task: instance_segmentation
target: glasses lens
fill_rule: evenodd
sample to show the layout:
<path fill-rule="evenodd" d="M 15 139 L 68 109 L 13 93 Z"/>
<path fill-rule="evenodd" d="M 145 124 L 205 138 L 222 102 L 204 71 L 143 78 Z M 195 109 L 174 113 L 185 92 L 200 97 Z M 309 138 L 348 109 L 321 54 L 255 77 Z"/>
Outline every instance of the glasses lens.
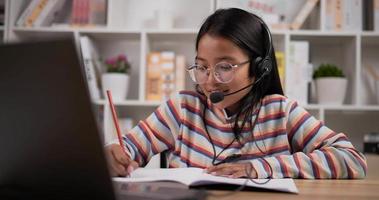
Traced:
<path fill-rule="evenodd" d="M 199 65 L 194 65 L 190 67 L 188 71 L 189 71 L 190 76 L 193 81 L 199 84 L 201 84 L 207 81 L 208 75 L 208 71 L 206 67 Z"/>
<path fill-rule="evenodd" d="M 227 83 L 231 81 L 234 77 L 234 73 L 233 66 L 229 63 L 219 63 L 215 65 L 215 77 L 217 80 L 218 81 L 222 83 Z"/>

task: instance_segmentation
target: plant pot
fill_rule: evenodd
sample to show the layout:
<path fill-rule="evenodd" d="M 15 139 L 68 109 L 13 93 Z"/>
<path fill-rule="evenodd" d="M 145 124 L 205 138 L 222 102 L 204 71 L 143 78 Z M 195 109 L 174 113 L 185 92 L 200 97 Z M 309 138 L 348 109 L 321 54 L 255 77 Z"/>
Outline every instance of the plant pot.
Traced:
<path fill-rule="evenodd" d="M 120 73 L 106 73 L 102 75 L 102 89 L 105 100 L 107 97 L 106 91 L 109 90 L 111 91 L 113 101 L 122 101 L 126 100 L 127 95 L 129 88 L 129 79 L 130 79 L 129 75 Z"/>
<path fill-rule="evenodd" d="M 324 78 L 318 78 L 314 81 L 316 82 L 316 86 L 317 100 L 319 104 L 338 105 L 342 105 L 344 101 L 346 93 L 347 85 L 347 80 L 346 78 L 336 77 L 326 77 Z"/>

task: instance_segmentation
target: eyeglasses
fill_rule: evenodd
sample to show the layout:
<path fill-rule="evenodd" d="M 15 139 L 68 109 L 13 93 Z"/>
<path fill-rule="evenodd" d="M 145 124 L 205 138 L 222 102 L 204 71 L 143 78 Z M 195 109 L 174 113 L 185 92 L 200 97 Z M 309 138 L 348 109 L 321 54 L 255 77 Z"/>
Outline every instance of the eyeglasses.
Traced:
<path fill-rule="evenodd" d="M 222 83 L 228 83 L 232 81 L 234 77 L 235 71 L 236 68 L 250 62 L 250 60 L 248 60 L 238 64 L 233 64 L 235 65 L 226 62 L 222 62 L 218 63 L 214 66 L 213 75 L 216 81 Z M 195 83 L 202 84 L 206 82 L 210 73 L 211 69 L 205 66 L 198 64 L 194 64 L 187 69 L 189 73 L 191 78 Z"/>

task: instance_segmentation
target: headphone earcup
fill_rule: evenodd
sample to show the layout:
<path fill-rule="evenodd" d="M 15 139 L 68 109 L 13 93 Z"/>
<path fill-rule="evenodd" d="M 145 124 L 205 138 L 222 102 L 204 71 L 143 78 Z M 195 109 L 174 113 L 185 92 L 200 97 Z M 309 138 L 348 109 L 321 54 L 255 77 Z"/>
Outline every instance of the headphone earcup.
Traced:
<path fill-rule="evenodd" d="M 267 75 L 271 72 L 272 68 L 272 63 L 270 59 L 269 58 L 265 58 L 261 63 L 260 69 L 258 70 L 260 70 L 260 74 L 261 76 L 265 76 Z"/>
<path fill-rule="evenodd" d="M 256 72 L 258 73 L 254 74 L 258 77 L 262 77 L 270 73 L 272 69 L 272 64 L 270 59 L 266 57 L 267 58 L 262 59 L 262 57 L 257 57 L 254 62 L 255 64 Z"/>

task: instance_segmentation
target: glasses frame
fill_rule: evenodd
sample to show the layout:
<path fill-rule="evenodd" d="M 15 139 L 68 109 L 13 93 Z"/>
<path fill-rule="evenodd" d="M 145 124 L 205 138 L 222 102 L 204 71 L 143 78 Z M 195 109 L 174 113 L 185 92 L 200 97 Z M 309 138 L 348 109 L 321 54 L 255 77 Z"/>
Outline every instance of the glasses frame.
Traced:
<path fill-rule="evenodd" d="M 210 66 L 202 65 L 198 64 L 194 64 L 187 68 L 188 73 L 190 74 L 191 80 L 198 84 L 202 84 L 206 82 L 207 81 L 200 83 L 194 80 L 195 78 L 195 72 L 190 72 L 192 71 L 190 70 L 196 70 L 196 67 L 201 66 L 205 68 L 206 68 L 207 72 L 207 74 L 206 72 L 208 79 L 211 72 L 212 68 L 213 69 L 213 76 L 216 81 L 220 83 L 230 83 L 234 78 L 234 73 L 232 78 L 228 81 L 227 82 L 223 82 L 218 79 L 216 75 L 215 69 L 215 65 L 216 66 L 221 63 L 225 63 L 230 64 L 233 70 L 238 67 L 242 66 L 248 63 L 250 63 L 250 60 L 247 60 L 237 64 L 231 64 L 227 62 L 222 61 L 218 63 L 217 63 L 211 68 Z M 193 75 L 191 74 L 193 73 Z"/>

